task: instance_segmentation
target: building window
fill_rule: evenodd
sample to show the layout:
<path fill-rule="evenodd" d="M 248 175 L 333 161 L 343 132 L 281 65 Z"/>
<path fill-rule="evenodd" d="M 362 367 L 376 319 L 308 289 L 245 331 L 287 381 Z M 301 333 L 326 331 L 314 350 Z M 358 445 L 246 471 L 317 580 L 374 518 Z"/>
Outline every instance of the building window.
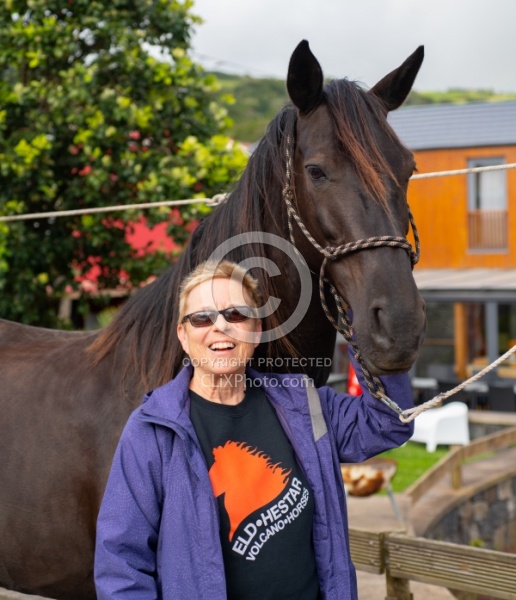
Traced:
<path fill-rule="evenodd" d="M 468 237 L 470 250 L 491 251 L 500 251 L 507 250 L 508 242 L 507 213 L 507 183 L 505 170 L 499 170 L 468 174 Z M 468 159 L 468 168 L 491 166 L 505 164 L 504 158 L 493 158 Z"/>

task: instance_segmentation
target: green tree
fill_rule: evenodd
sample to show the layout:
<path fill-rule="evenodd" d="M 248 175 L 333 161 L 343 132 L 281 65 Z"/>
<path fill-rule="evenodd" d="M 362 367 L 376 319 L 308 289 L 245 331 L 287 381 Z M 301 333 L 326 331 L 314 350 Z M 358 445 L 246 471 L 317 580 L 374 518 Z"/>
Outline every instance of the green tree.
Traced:
<path fill-rule="evenodd" d="M 234 123 L 230 130 L 231 135 L 239 141 L 252 143 L 257 141 L 264 135 L 267 125 L 283 106 L 289 102 L 285 81 L 271 78 L 253 78 L 246 76 L 240 76 L 230 75 L 219 72 L 214 72 L 221 85 L 221 89 L 218 95 L 221 101 L 225 98 L 224 94 L 229 94 L 234 100 L 228 108 L 229 114 Z"/>
<path fill-rule="evenodd" d="M 247 157 L 223 134 L 231 123 L 223 106 L 213 100 L 218 83 L 216 77 L 207 74 L 188 57 L 191 32 L 198 19 L 191 12 L 193 2 L 185 0 L 4 0 L 0 9 L 0 213 L 6 215 L 210 196 L 226 190 L 229 184 L 243 169 Z M 126 243 L 126 225 L 142 214 L 134 211 L 0 223 L 0 317 L 51 327 L 57 324 L 57 307 L 65 291 L 78 287 L 77 279 L 96 266 L 99 289 L 118 288 L 125 272 L 134 287 L 165 266 L 171 258 L 159 253 L 140 256 Z M 170 224 L 169 231 L 176 241 L 184 242 L 188 229 L 185 224 L 210 210 L 198 203 L 181 209 L 181 215 Z M 149 224 L 170 220 L 171 209 L 156 208 L 144 212 Z"/>
<path fill-rule="evenodd" d="M 516 94 L 512 93 L 498 93 L 492 90 L 480 89 L 465 89 L 458 88 L 445 91 L 427 91 L 419 92 L 412 90 L 406 102 L 406 106 L 414 105 L 452 103 L 450 104 L 464 104 L 474 102 L 496 102 L 512 100 L 516 99 Z"/>

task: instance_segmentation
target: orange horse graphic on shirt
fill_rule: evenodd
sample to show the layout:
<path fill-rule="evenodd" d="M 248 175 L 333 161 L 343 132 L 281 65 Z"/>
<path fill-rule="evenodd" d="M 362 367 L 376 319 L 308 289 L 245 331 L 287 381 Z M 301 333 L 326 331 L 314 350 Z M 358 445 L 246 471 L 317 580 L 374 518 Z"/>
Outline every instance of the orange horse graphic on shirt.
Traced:
<path fill-rule="evenodd" d="M 279 495 L 286 487 L 291 470 L 282 469 L 278 464 L 273 464 L 269 456 L 241 442 L 228 441 L 223 445 L 213 449 L 215 461 L 210 470 L 209 474 L 215 496 L 225 494 L 224 505 L 229 517 L 230 525 L 229 541 L 231 541 L 238 526 L 251 514 L 256 510 L 266 505 Z"/>

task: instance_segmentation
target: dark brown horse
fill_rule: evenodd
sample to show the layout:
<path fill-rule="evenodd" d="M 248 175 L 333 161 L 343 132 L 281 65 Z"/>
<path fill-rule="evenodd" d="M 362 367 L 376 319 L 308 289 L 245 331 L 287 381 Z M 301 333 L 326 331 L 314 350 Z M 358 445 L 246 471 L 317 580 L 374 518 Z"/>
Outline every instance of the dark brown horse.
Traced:
<path fill-rule="evenodd" d="M 157 280 L 134 295 L 106 329 L 88 333 L 51 331 L 7 322 L 0 322 L 0 457 L 0 586 L 58 598 L 78 600 L 95 597 L 92 579 L 95 521 L 115 447 L 124 423 L 145 391 L 170 379 L 180 369 L 182 356 L 176 335 L 178 281 L 194 266 L 211 255 L 221 243 L 229 240 L 229 258 L 239 262 L 258 257 L 271 261 L 253 268 L 267 295 L 282 300 L 277 310 L 263 322 L 265 331 L 282 324 L 306 300 L 298 326 L 282 338 L 273 339 L 259 348 L 258 357 L 302 357 L 310 375 L 321 385 L 326 379 L 330 368 L 320 360 L 332 358 L 336 334 L 321 308 L 316 281 L 323 257 L 295 223 L 291 233 L 308 266 L 303 273 L 295 254 L 289 257 L 276 241 L 289 239 L 287 213 L 282 193 L 286 183 L 286 156 L 291 153 L 291 185 L 298 214 L 315 241 L 324 248 L 378 235 L 407 236 L 409 218 L 405 192 L 415 164 L 411 153 L 404 148 L 386 121 L 388 111 L 397 108 L 408 95 L 423 58 L 422 47 L 368 92 L 346 79 L 333 81 L 323 88 L 322 71 L 305 41 L 293 53 L 286 82 L 292 103 L 274 119 L 231 196 L 200 224 L 181 259 Z M 425 329 L 424 306 L 412 277 L 410 256 L 401 248 L 384 247 L 366 250 L 329 262 L 325 274 L 354 311 L 354 333 L 368 367 L 376 374 L 407 371 L 416 359 Z M 276 243 L 259 236 L 257 232 L 272 234 Z M 328 308 L 335 314 L 335 303 Z"/>

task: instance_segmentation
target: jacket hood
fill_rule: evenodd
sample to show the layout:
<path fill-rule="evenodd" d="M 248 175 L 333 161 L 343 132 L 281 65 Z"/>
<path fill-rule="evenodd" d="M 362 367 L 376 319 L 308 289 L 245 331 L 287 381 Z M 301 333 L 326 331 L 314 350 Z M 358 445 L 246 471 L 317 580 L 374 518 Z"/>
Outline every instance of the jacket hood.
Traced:
<path fill-rule="evenodd" d="M 150 417 L 155 417 L 160 421 L 164 419 L 174 422 L 178 421 L 184 412 L 189 406 L 189 383 L 193 373 L 193 367 L 189 364 L 184 366 L 174 379 L 148 393 L 143 400 L 140 411 L 143 415 Z"/>

